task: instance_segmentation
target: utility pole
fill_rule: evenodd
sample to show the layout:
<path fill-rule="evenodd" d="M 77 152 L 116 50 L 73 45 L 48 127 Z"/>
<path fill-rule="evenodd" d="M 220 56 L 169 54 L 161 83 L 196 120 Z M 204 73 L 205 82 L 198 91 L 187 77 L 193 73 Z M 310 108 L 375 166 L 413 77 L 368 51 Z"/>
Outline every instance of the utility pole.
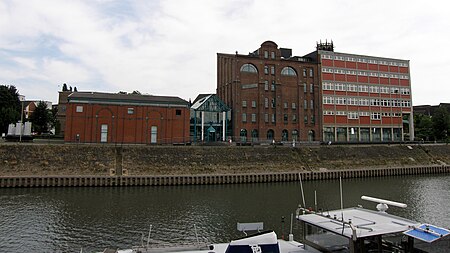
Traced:
<path fill-rule="evenodd" d="M 24 105 L 23 103 L 24 101 L 24 96 L 19 96 L 19 98 L 21 102 L 21 113 L 20 128 L 19 141 L 20 143 L 22 139 L 23 127 L 23 119 L 24 107 L 23 109 Z"/>

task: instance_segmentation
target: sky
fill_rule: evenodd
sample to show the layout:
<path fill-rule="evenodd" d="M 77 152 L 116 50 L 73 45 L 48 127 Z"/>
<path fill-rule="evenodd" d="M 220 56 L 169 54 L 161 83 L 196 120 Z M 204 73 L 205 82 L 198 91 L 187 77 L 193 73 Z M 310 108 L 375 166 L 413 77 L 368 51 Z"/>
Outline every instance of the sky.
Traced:
<path fill-rule="evenodd" d="M 450 103 L 450 83 L 445 76 L 450 70 L 450 19 L 445 1 L 379 0 L 375 1 L 325 0 L 318 1 L 286 0 L 116 0 L 0 0 L 0 85 L 14 85 L 27 100 L 44 100 L 56 103 L 63 83 L 76 88 L 80 91 L 117 92 L 122 91 L 131 92 L 136 90 L 144 94 L 171 96 L 194 100 L 198 94 L 216 92 L 217 53 L 235 53 L 246 54 L 259 48 L 264 41 L 272 40 L 280 47 L 292 49 L 293 55 L 302 56 L 315 50 L 316 41 L 333 40 L 337 52 L 410 60 L 413 105 Z"/>

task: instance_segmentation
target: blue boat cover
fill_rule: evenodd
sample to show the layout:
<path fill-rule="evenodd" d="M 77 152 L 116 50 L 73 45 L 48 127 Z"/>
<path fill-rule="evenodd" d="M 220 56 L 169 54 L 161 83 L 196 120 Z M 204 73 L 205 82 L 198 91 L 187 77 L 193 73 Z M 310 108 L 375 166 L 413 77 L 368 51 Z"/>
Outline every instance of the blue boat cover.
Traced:
<path fill-rule="evenodd" d="M 404 234 L 417 239 L 430 243 L 437 240 L 450 234 L 450 231 L 444 228 L 442 228 L 427 224 L 423 224 L 419 226 L 404 232 Z"/>

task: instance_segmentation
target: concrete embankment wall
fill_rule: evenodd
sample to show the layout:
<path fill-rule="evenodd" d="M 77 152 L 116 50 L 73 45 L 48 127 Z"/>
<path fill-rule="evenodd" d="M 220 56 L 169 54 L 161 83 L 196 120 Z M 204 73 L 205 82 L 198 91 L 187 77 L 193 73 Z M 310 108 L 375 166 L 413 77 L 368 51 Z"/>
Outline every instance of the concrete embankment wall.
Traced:
<path fill-rule="evenodd" d="M 433 174 L 450 173 L 450 166 L 429 166 L 427 167 L 389 168 L 379 169 L 361 169 L 347 170 L 327 171 L 305 172 L 282 172 L 254 174 L 235 174 L 213 175 L 192 175 L 170 176 L 52 176 L 4 177 L 0 177 L 0 187 L 68 187 L 73 186 L 77 187 L 84 186 L 158 186 L 181 185 L 231 184 L 246 183 L 277 182 L 299 181 L 301 179 L 305 181 L 314 180 L 325 180 L 343 178 L 353 178 L 376 177 L 389 176 L 412 175 Z"/>
<path fill-rule="evenodd" d="M 306 146 L 296 147 L 264 146 L 246 147 L 156 146 L 77 145 L 59 144 L 22 144 L 0 144 L 0 187 L 58 186 L 147 185 L 211 184 L 290 181 L 298 180 L 299 172 L 305 180 L 397 175 L 440 173 L 448 173 L 450 161 L 450 145 L 409 145 L 343 146 Z"/>

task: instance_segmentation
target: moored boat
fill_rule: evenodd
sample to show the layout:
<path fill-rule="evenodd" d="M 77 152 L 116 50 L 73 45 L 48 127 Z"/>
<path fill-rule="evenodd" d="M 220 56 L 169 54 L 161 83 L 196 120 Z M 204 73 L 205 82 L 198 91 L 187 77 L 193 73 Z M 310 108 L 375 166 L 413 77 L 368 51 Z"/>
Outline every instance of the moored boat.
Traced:
<path fill-rule="evenodd" d="M 378 202 L 377 211 L 363 208 L 361 206 L 330 211 L 316 211 L 302 207 L 298 207 L 296 217 L 302 228 L 302 242 L 294 241 L 291 229 L 288 240 L 278 239 L 274 231 L 261 232 L 226 243 L 208 244 L 199 244 L 184 246 L 162 247 L 154 247 L 148 244 L 122 250 L 113 250 L 107 249 L 102 253 L 226 253 L 306 253 L 329 252 L 369 253 L 376 252 L 422 253 L 429 252 L 450 252 L 450 230 L 427 224 L 422 224 L 418 222 L 387 213 L 388 205 L 405 208 L 406 204 L 375 198 L 362 196 L 362 200 Z M 256 223 L 238 224 L 238 229 L 245 232 L 245 226 L 254 228 L 249 230 L 258 230 L 263 227 Z"/>

